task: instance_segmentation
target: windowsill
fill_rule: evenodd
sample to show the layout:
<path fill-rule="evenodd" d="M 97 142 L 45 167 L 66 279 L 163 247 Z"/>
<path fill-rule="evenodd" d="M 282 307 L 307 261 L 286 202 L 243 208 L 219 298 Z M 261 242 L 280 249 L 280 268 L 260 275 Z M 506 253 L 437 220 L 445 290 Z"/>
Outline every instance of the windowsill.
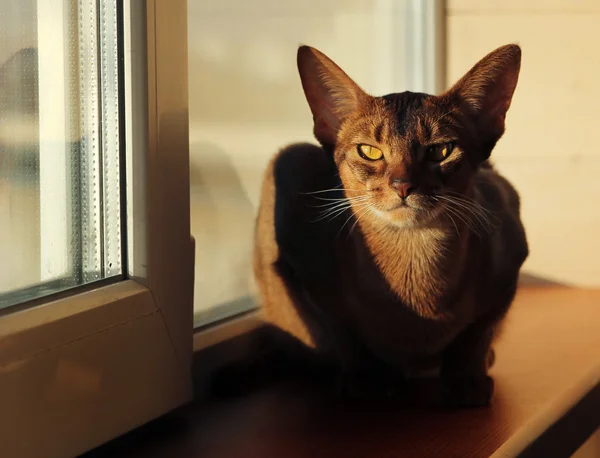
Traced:
<path fill-rule="evenodd" d="M 152 448 L 154 457 L 183 456 L 272 457 L 337 456 L 395 456 L 399 453 L 408 456 L 569 456 L 594 432 L 600 421 L 600 306 L 600 291 L 550 287 L 527 287 L 521 289 L 496 347 L 496 363 L 492 371 L 496 384 L 496 393 L 491 407 L 453 412 L 422 412 L 395 409 L 388 405 L 354 405 L 326 402 L 305 386 L 280 386 L 227 402 L 198 402 L 133 434 L 137 439 L 122 438 L 117 446 L 121 457 L 144 456 Z M 244 319 L 238 319 L 238 334 L 244 332 Z M 112 444 L 104 448 L 108 453 L 93 456 L 110 456 Z M 157 439 L 164 454 L 157 453 Z"/>

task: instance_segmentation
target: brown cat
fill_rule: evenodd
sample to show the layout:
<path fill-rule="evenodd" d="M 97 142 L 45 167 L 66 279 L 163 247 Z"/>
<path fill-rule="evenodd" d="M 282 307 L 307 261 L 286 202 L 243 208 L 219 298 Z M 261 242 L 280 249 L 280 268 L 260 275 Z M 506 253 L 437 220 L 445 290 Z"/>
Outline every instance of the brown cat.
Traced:
<path fill-rule="evenodd" d="M 513 187 L 486 162 L 505 127 L 505 116 L 518 80 L 521 52 L 517 45 L 506 45 L 487 55 L 450 89 L 439 96 L 406 92 L 377 97 L 369 96 L 332 61 L 316 49 L 302 45 L 298 52 L 298 66 L 304 91 L 314 117 L 314 133 L 322 147 L 307 144 L 293 145 L 278 153 L 266 171 L 257 223 L 254 267 L 266 320 L 341 370 L 343 391 L 355 397 L 366 393 L 401 394 L 413 377 L 435 373 L 436 389 L 426 394 L 437 402 L 457 406 L 486 405 L 490 400 L 494 385 L 486 373 L 494 358 L 490 343 L 514 296 L 520 267 L 529 253 L 519 214 L 519 197 Z"/>

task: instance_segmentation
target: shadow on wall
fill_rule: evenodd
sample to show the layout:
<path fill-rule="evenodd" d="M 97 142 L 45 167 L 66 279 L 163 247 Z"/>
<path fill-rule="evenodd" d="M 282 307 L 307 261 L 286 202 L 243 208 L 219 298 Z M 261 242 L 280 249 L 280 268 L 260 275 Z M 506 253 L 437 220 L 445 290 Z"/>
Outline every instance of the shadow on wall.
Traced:
<path fill-rule="evenodd" d="M 200 163 L 192 162 L 190 171 L 191 187 L 191 229 L 196 241 L 195 312 L 202 311 L 216 304 L 233 300 L 250 289 L 250 278 L 251 252 L 248 248 L 253 237 L 254 223 L 254 209 L 242 186 L 238 175 L 224 151 L 216 145 L 208 142 L 199 142 L 189 145 L 194 155 L 208 159 Z"/>
<path fill-rule="evenodd" d="M 519 277 L 519 285 L 527 287 L 536 286 L 538 287 L 543 286 L 545 287 L 550 286 L 562 286 L 564 287 L 571 286 L 566 283 L 560 282 L 543 277 L 531 274 L 524 272 L 522 272 Z"/>

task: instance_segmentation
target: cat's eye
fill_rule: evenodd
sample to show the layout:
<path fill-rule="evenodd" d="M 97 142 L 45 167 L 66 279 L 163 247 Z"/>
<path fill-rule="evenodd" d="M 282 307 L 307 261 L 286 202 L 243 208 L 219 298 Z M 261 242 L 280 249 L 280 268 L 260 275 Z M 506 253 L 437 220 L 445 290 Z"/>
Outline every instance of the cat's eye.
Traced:
<path fill-rule="evenodd" d="M 436 162 L 440 162 L 447 158 L 452 152 L 454 150 L 455 144 L 454 142 L 447 142 L 440 144 L 432 145 L 428 147 L 425 152 L 425 158 L 430 161 Z"/>
<path fill-rule="evenodd" d="M 383 152 L 379 149 L 375 147 L 368 145 L 364 144 L 360 144 L 358 147 L 358 151 L 361 157 L 365 159 L 373 161 L 383 159 Z"/>

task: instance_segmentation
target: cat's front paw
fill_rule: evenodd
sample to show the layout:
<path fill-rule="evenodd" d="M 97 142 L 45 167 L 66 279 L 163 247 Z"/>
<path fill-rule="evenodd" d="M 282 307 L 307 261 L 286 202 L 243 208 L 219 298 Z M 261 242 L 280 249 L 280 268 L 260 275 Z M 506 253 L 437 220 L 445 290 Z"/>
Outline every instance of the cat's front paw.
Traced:
<path fill-rule="evenodd" d="M 447 407 L 452 408 L 471 408 L 488 406 L 491 401 L 494 389 L 494 383 L 492 378 L 486 375 L 454 375 L 442 378 L 441 383 L 441 390 L 442 404 Z"/>

